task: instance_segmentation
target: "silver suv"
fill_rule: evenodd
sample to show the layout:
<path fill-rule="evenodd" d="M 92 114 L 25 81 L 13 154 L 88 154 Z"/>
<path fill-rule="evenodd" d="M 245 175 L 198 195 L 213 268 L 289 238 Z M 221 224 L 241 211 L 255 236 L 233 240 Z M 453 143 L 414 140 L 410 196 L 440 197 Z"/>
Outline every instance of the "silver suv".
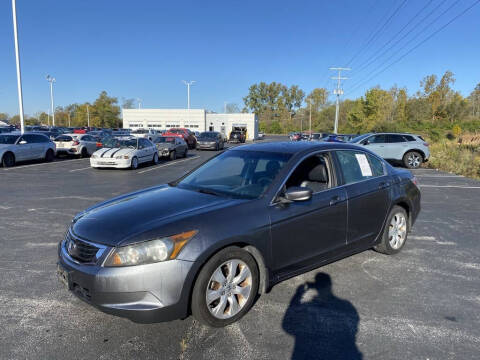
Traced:
<path fill-rule="evenodd" d="M 400 161 L 408 168 L 418 168 L 424 162 L 428 161 L 430 154 L 428 144 L 421 136 L 407 133 L 368 133 L 356 137 L 349 142 L 351 142 L 365 147 L 387 160 Z"/>

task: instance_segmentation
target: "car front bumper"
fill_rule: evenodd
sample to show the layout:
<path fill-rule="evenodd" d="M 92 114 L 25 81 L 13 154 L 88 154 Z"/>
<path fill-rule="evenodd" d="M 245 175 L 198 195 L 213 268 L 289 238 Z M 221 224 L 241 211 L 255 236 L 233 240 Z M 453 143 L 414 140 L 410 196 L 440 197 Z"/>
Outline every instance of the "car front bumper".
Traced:
<path fill-rule="evenodd" d="M 217 145 L 216 143 L 199 143 L 197 142 L 196 148 L 199 149 L 208 149 L 212 150 L 216 149 Z"/>
<path fill-rule="evenodd" d="M 90 163 L 91 167 L 98 168 L 96 167 L 117 168 L 129 168 L 131 165 L 131 159 L 125 159 L 103 158 L 94 158 L 90 157 Z"/>
<path fill-rule="evenodd" d="M 125 267 L 105 267 L 97 265 L 80 264 L 69 256 L 62 241 L 59 245 L 58 251 L 59 259 L 57 265 L 57 272 L 62 283 L 78 297 L 106 313 L 127 318 L 135 322 L 144 323 L 151 323 L 178 319 L 188 317 L 189 287 L 185 287 L 188 274 L 194 263 L 182 260 L 173 260 L 151 264 Z M 112 249 L 107 249 L 107 254 Z"/>

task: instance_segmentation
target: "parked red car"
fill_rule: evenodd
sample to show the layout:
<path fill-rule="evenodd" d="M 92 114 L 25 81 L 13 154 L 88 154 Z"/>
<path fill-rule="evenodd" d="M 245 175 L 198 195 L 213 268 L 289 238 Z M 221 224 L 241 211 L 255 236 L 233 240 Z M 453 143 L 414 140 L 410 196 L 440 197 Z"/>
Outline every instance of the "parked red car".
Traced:
<path fill-rule="evenodd" d="M 193 133 L 189 129 L 183 128 L 172 128 L 162 135 L 167 136 L 179 136 L 183 138 L 187 144 L 190 150 L 191 149 L 195 149 L 196 147 L 197 140 Z"/>

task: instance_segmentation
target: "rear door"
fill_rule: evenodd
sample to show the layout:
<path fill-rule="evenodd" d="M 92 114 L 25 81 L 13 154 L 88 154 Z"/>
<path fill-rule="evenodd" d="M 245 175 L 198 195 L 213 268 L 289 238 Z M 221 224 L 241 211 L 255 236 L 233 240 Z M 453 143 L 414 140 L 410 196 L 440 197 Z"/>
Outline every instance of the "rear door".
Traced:
<path fill-rule="evenodd" d="M 380 232 L 387 214 L 390 201 L 388 189 L 391 185 L 382 161 L 378 158 L 368 153 L 358 150 L 336 150 L 335 154 L 342 182 L 346 191 L 348 200 L 348 219 L 347 242 L 361 247 L 373 243 Z"/>
<path fill-rule="evenodd" d="M 401 160 L 408 147 L 408 142 L 402 135 L 398 134 L 387 134 L 386 137 L 387 146 L 386 147 L 386 154 L 385 158 L 390 159 Z"/>
<path fill-rule="evenodd" d="M 96 151 L 97 148 L 95 139 L 90 135 L 84 135 L 81 140 L 83 142 L 84 142 L 89 154 L 91 155 L 92 154 Z"/>

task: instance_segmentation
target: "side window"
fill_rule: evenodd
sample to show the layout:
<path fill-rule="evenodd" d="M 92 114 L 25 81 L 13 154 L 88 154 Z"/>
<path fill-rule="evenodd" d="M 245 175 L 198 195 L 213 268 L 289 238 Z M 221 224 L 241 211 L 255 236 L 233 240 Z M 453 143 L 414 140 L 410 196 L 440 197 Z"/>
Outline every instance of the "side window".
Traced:
<path fill-rule="evenodd" d="M 30 134 L 25 134 L 27 135 L 24 135 L 20 141 L 22 141 L 22 140 L 27 142 L 28 143 L 33 143 L 35 142 L 34 135 Z"/>
<path fill-rule="evenodd" d="M 309 157 L 301 162 L 292 173 L 286 183 L 286 189 L 293 187 L 308 187 L 315 193 L 330 188 L 332 185 L 329 157 L 327 154 L 317 154 Z"/>
<path fill-rule="evenodd" d="M 375 135 L 369 138 L 368 137 L 368 142 L 371 143 L 385 143 L 386 141 L 386 135 Z"/>
<path fill-rule="evenodd" d="M 340 150 L 336 152 L 336 153 L 345 184 L 353 183 L 365 180 L 374 177 L 374 172 L 368 158 L 367 159 L 367 154 L 358 151 L 344 150 Z"/>
<path fill-rule="evenodd" d="M 373 175 L 374 176 L 383 176 L 385 173 L 384 166 L 381 160 L 374 156 L 370 154 L 367 154 L 368 159 L 370 163 Z"/>
<path fill-rule="evenodd" d="M 408 141 L 416 141 L 414 137 L 410 135 L 403 135 L 404 138 Z"/>
<path fill-rule="evenodd" d="M 388 135 L 387 136 L 387 143 L 396 143 L 405 142 L 405 138 L 404 140 L 403 136 L 395 134 L 390 134 Z"/>

